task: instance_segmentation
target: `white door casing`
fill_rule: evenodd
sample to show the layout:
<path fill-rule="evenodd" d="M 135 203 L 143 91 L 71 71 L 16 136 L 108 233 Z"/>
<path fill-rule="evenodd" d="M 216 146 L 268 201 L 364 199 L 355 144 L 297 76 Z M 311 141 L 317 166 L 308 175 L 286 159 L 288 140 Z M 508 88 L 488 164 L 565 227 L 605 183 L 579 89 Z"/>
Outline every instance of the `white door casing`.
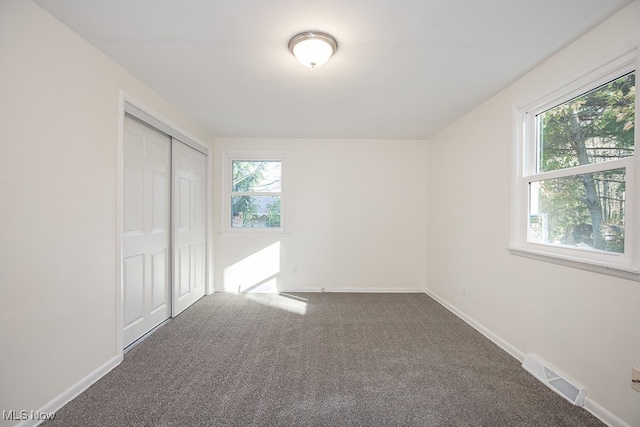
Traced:
<path fill-rule="evenodd" d="M 203 296 L 205 292 L 206 276 L 206 187 L 207 175 L 206 171 L 207 157 L 208 156 L 173 138 L 173 160 L 172 164 L 173 176 L 173 196 L 172 200 L 173 222 L 173 295 L 172 316 L 176 316 L 181 312 Z"/>
<path fill-rule="evenodd" d="M 123 335 L 123 347 L 127 346 L 165 320 L 171 315 L 170 272 L 170 207 L 171 137 L 126 115 L 124 133 L 123 226 L 122 249 Z"/>

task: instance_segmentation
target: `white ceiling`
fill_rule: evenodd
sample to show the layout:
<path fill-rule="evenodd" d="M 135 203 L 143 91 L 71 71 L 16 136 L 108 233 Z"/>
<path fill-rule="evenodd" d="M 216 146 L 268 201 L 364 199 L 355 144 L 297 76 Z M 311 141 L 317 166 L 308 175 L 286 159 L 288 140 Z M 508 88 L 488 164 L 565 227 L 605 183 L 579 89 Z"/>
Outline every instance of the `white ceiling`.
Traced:
<path fill-rule="evenodd" d="M 266 137 L 423 139 L 428 138 L 515 80 L 545 59 L 632 1 L 630 0 L 236 0 L 34 0 L 217 137 Z M 313 70 L 300 65 L 287 49 L 288 40 L 298 32 L 317 29 L 332 34 L 339 42 L 338 53 L 323 66 Z"/>

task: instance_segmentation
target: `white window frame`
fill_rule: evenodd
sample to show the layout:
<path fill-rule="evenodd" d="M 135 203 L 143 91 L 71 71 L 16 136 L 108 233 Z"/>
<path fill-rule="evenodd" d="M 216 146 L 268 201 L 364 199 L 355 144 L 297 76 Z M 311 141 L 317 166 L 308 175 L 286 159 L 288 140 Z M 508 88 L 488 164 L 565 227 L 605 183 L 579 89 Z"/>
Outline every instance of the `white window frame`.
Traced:
<path fill-rule="evenodd" d="M 222 185 L 221 220 L 221 230 L 223 233 L 244 234 L 262 234 L 287 233 L 288 212 L 287 208 L 288 204 L 288 153 L 282 152 L 242 151 L 229 151 L 222 153 L 221 181 Z M 279 194 L 281 202 L 281 208 L 280 227 L 232 227 L 231 209 L 233 161 L 281 161 L 281 190 Z M 255 193 L 256 196 L 264 196 L 272 193 Z"/>
<path fill-rule="evenodd" d="M 640 140 L 639 99 L 636 95 L 636 103 L 634 137 L 634 156 L 622 159 L 548 172 L 537 172 L 536 115 L 563 103 L 635 70 L 638 79 L 638 60 L 637 49 L 598 68 L 582 77 L 535 101 L 516 108 L 514 114 L 514 134 L 512 194 L 510 242 L 509 250 L 512 254 L 623 278 L 640 281 L 640 199 L 640 152 Z M 546 180 L 568 175 L 587 173 L 611 169 L 615 163 L 615 168 L 624 167 L 626 171 L 625 214 L 625 250 L 624 254 L 585 250 L 563 246 L 528 242 L 529 186 L 531 182 Z"/>

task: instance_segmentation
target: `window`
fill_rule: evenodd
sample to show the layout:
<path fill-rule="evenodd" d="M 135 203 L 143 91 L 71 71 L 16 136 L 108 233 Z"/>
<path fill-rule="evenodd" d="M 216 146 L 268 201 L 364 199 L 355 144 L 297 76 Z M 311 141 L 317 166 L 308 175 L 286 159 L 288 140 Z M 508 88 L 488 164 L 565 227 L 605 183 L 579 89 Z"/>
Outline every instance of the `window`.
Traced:
<path fill-rule="evenodd" d="M 278 155 L 254 153 L 229 153 L 225 155 L 226 160 L 224 169 L 225 177 L 224 182 L 226 194 L 224 208 L 223 219 L 225 223 L 222 229 L 227 231 L 242 230 L 267 230 L 284 231 L 284 177 L 285 155 Z"/>
<path fill-rule="evenodd" d="M 512 249 L 518 252 L 529 252 L 539 256 L 567 260 L 563 264 L 587 264 L 631 273 L 635 275 L 640 272 L 638 260 L 638 199 L 638 177 L 640 170 L 635 152 L 636 139 L 635 54 L 630 54 L 585 77 L 566 88 L 518 111 L 519 136 L 517 182 L 514 210 L 515 222 L 512 231 Z"/>

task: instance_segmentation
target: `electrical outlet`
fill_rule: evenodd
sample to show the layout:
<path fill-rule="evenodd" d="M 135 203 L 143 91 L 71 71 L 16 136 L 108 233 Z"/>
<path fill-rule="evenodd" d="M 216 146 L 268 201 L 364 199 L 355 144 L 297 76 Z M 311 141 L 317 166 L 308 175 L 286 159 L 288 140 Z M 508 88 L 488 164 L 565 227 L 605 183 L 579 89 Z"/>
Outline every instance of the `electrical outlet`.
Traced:
<path fill-rule="evenodd" d="M 640 369 L 633 366 L 632 371 L 632 380 L 631 387 L 635 390 L 639 392 L 640 392 Z"/>

